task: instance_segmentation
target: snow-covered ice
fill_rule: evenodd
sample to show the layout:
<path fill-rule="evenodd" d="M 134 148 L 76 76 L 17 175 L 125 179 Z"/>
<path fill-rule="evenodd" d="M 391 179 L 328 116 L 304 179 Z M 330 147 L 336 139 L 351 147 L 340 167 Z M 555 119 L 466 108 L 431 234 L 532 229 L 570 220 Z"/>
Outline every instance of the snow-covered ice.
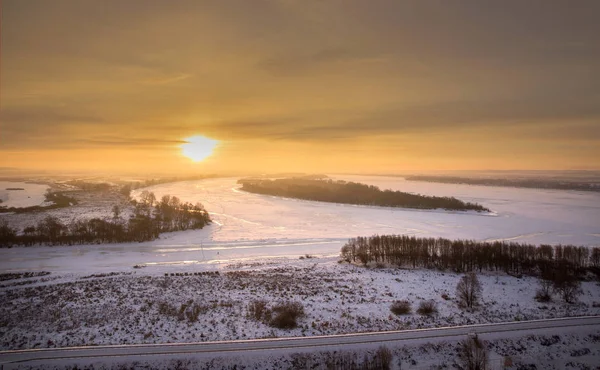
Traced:
<path fill-rule="evenodd" d="M 216 179 L 165 184 L 147 188 L 159 197 L 165 194 L 175 195 L 186 201 L 202 201 L 219 227 L 212 229 L 210 239 L 216 241 L 274 239 L 346 238 L 355 236 L 389 233 L 485 240 L 511 240 L 534 243 L 597 245 L 600 241 L 600 193 L 444 184 L 406 181 L 402 178 L 366 176 L 338 176 L 334 178 L 376 185 L 383 189 L 390 189 L 439 196 L 454 196 L 462 200 L 481 203 L 492 210 L 493 214 L 470 212 L 452 212 L 441 210 L 421 210 L 347 205 L 278 198 L 272 196 L 253 194 L 241 191 L 235 179 Z"/>
<path fill-rule="evenodd" d="M 48 185 L 25 182 L 0 181 L 0 198 L 2 202 L 0 206 L 6 206 L 7 208 L 14 207 L 20 208 L 41 205 L 45 202 L 45 194 L 49 187 Z M 24 190 L 7 190 L 10 188 L 15 188 L 22 189 Z"/>
<path fill-rule="evenodd" d="M 128 269 L 135 264 L 193 264 L 200 263 L 217 264 L 229 261 L 281 257 L 297 258 L 305 254 L 324 256 L 338 255 L 347 238 L 377 234 L 405 234 L 423 236 L 485 240 L 503 240 L 532 243 L 567 244 L 595 246 L 600 244 L 600 193 L 445 184 L 406 181 L 402 178 L 367 176 L 334 176 L 336 178 L 376 185 L 383 188 L 440 196 L 454 196 L 463 200 L 480 203 L 492 210 L 492 214 L 469 212 L 452 212 L 441 210 L 419 210 L 346 205 L 288 199 L 240 191 L 235 178 L 210 179 L 163 184 L 145 188 L 155 193 L 158 198 L 166 194 L 174 195 L 185 201 L 202 202 L 215 222 L 205 229 L 165 234 L 158 240 L 141 243 L 63 247 L 40 247 L 0 249 L 0 268 L 6 271 L 25 270 L 74 271 L 119 271 Z M 138 189 L 132 195 L 137 196 L 143 189 Z"/>

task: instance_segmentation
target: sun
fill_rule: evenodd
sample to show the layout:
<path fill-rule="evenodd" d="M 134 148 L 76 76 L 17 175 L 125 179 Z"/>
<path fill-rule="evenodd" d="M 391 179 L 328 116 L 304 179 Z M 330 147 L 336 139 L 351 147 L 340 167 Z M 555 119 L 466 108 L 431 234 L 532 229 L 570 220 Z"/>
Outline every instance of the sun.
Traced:
<path fill-rule="evenodd" d="M 214 149 L 218 143 L 218 141 L 202 136 L 195 136 L 184 139 L 185 143 L 181 145 L 182 153 L 185 156 L 196 162 L 201 161 L 212 155 Z"/>

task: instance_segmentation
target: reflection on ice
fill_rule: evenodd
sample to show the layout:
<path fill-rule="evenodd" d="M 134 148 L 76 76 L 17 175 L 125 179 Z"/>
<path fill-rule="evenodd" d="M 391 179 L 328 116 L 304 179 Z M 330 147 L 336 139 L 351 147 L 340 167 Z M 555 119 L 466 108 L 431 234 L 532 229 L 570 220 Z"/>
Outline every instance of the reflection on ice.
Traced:
<path fill-rule="evenodd" d="M 160 262 L 146 262 L 142 264 L 145 265 L 149 265 L 147 266 L 156 265 L 177 265 L 186 264 L 184 265 L 193 264 L 198 264 L 202 262 L 203 261 L 192 261 L 186 260 L 184 261 L 180 261 Z"/>
<path fill-rule="evenodd" d="M 164 253 L 168 253 L 190 251 L 200 251 L 223 250 L 248 249 L 261 248 L 275 248 L 291 246 L 310 246 L 326 244 L 338 244 L 339 240 L 334 240 L 332 241 L 312 241 L 306 242 L 284 243 L 279 243 L 263 244 L 259 243 L 239 245 L 240 244 L 211 244 L 204 246 L 195 246 L 179 248 L 167 248 L 154 250 L 157 252 Z"/>

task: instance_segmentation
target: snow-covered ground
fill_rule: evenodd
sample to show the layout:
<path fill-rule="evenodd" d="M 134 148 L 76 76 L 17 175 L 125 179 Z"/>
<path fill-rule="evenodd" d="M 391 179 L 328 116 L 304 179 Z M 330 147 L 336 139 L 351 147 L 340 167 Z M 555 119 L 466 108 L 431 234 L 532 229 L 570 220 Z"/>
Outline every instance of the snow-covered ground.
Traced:
<path fill-rule="evenodd" d="M 583 293 L 577 304 L 566 305 L 556 296 L 554 302 L 540 304 L 534 300 L 539 280 L 531 277 L 518 278 L 504 275 L 479 275 L 484 290 L 481 307 L 471 314 L 460 309 L 455 298 L 455 288 L 461 275 L 446 272 L 390 268 L 370 269 L 338 262 L 333 258 L 313 258 L 286 261 L 270 260 L 220 265 L 219 274 L 198 274 L 199 272 L 214 271 L 213 266 L 150 266 L 112 274 L 52 274 L 43 276 L 0 281 L 0 339 L 0 349 L 38 348 L 109 344 L 162 343 L 247 339 L 271 337 L 320 335 L 433 327 L 600 314 L 600 287 L 597 282 L 582 282 Z M 256 299 L 263 299 L 270 303 L 297 301 L 303 303 L 306 316 L 300 320 L 298 328 L 289 330 L 276 329 L 248 317 L 248 303 Z M 390 312 L 390 304 L 396 300 L 408 300 L 412 305 L 412 314 L 397 316 Z M 419 303 L 434 299 L 440 313 L 430 317 L 416 314 Z M 195 304 L 201 314 L 194 320 L 177 312 Z"/>
<path fill-rule="evenodd" d="M 2 200 L 0 206 L 6 206 L 7 208 L 14 207 L 27 207 L 41 205 L 45 202 L 45 194 L 49 187 L 48 185 L 24 182 L 0 181 L 0 200 Z M 7 190 L 10 188 L 24 189 L 22 190 Z"/>
<path fill-rule="evenodd" d="M 162 356 L 141 356 L 133 360 L 119 357 L 95 359 L 60 360 L 57 365 L 39 362 L 33 365 L 14 364 L 5 368 L 10 369 L 62 369 L 67 368 L 116 370 L 123 369 L 195 369 L 218 370 L 277 370 L 281 369 L 316 370 L 343 369 L 351 368 L 340 364 L 354 364 L 358 367 L 374 357 L 379 347 L 361 345 L 355 348 L 301 349 L 269 351 L 248 351 L 242 354 L 192 354 L 182 355 L 175 359 Z M 490 335 L 480 336 L 488 351 L 488 369 L 550 369 L 554 370 L 577 369 L 596 369 L 600 352 L 600 334 L 593 329 L 584 328 L 566 329 L 559 334 L 551 332 L 534 334 L 519 332 L 503 334 L 501 339 Z M 392 354 L 390 370 L 433 370 L 453 368 L 460 369 L 463 364 L 458 355 L 461 341 L 466 338 L 446 338 L 442 340 L 430 341 L 415 341 L 402 345 L 386 344 L 385 346 Z"/>

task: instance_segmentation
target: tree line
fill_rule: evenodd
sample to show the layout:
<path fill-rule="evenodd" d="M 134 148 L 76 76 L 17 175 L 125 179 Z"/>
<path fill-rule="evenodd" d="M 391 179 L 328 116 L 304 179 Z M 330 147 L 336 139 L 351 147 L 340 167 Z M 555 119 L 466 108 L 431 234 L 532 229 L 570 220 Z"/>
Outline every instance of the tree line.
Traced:
<path fill-rule="evenodd" d="M 408 176 L 404 178 L 408 181 L 419 181 L 439 183 L 460 184 L 491 186 L 516 187 L 525 188 L 550 189 L 588 191 L 600 192 L 600 183 L 592 180 L 587 181 L 552 179 L 533 179 L 511 178 L 473 178 L 449 176 L 431 176 L 422 175 L 418 176 Z"/>
<path fill-rule="evenodd" d="M 490 210 L 477 203 L 465 202 L 453 197 L 442 197 L 422 195 L 390 190 L 381 190 L 376 186 L 353 182 L 326 180 L 318 180 L 302 178 L 271 179 L 241 179 L 237 182 L 242 185 L 241 190 L 253 193 L 278 196 L 316 201 L 362 205 L 424 209 L 473 210 L 480 212 Z"/>
<path fill-rule="evenodd" d="M 600 247 L 587 248 L 583 246 L 561 245 L 535 245 L 509 242 L 483 242 L 471 240 L 452 240 L 441 238 L 426 238 L 402 235 L 375 235 L 370 237 L 358 237 L 350 239 L 341 249 L 341 257 L 349 262 L 373 263 L 389 263 L 397 266 L 431 268 L 460 272 L 477 271 L 501 271 L 515 275 L 526 274 L 536 276 L 546 277 L 568 271 L 580 275 L 589 270 L 600 274 Z"/>
<path fill-rule="evenodd" d="M 136 181 L 121 181 L 120 189 L 119 192 L 124 195 L 128 197 L 131 191 L 137 189 L 142 188 L 168 183 L 187 181 L 201 180 L 220 177 L 218 174 L 207 174 L 205 175 L 197 175 L 178 177 L 152 178 L 144 180 Z"/>
<path fill-rule="evenodd" d="M 25 227 L 21 234 L 15 229 L 11 228 L 5 220 L 0 220 L 0 247 L 43 245 L 65 245 L 103 243 L 140 242 L 157 239 L 160 233 L 202 228 L 211 222 L 209 214 L 200 203 L 193 204 L 188 202 L 183 202 L 175 196 L 165 195 L 158 201 L 153 193 L 143 190 L 138 201 L 132 200 L 134 211 L 130 218 L 126 220 L 121 217 L 121 209 L 117 204 L 112 208 L 113 214 L 111 219 L 92 218 L 86 220 L 82 219 L 66 224 L 54 216 L 48 216 L 36 224 Z"/>

